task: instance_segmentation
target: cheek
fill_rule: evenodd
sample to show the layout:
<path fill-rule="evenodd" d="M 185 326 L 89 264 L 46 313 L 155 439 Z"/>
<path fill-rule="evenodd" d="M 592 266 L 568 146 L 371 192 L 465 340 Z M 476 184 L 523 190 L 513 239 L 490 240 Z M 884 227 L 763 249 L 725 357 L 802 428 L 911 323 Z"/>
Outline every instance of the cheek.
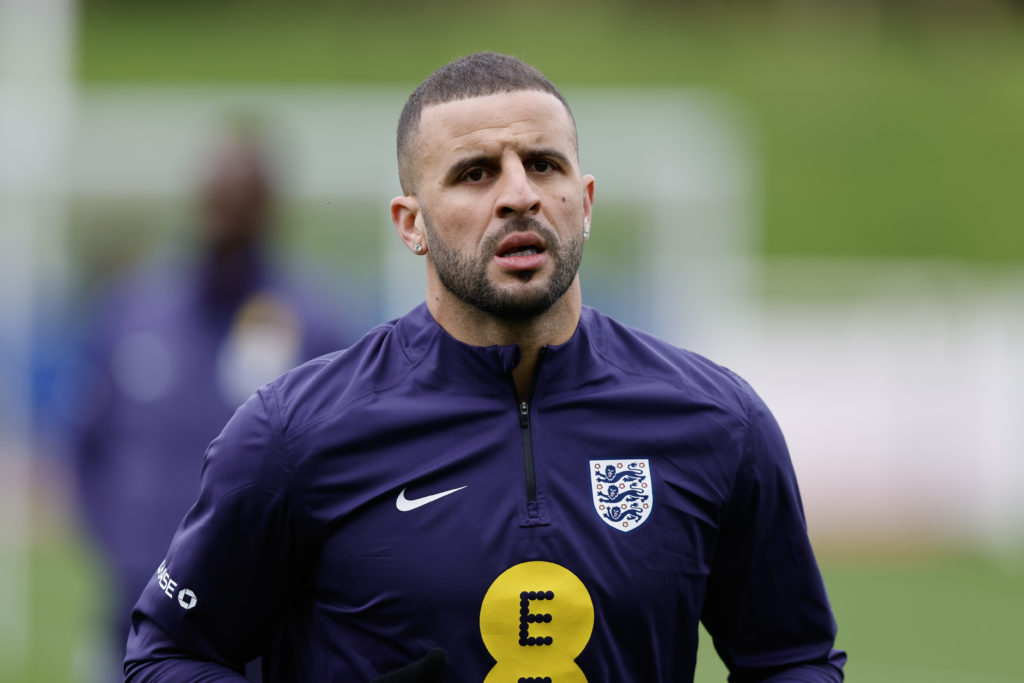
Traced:
<path fill-rule="evenodd" d="M 552 202 L 549 199 L 549 205 L 553 203 L 557 210 L 562 213 L 582 211 L 584 203 L 584 196 L 580 189 L 573 184 L 566 181 L 558 183 L 558 187 L 552 187 L 550 194 Z"/>
<path fill-rule="evenodd" d="M 561 231 L 572 231 L 577 229 L 582 225 L 584 214 L 584 209 L 581 197 L 574 197 L 571 195 L 560 196 L 554 208 L 551 218 Z"/>
<path fill-rule="evenodd" d="M 449 241 L 453 241 L 463 246 L 476 243 L 486 231 L 488 225 L 487 212 L 479 207 L 468 203 L 462 204 L 449 203 L 442 207 L 430 211 L 429 216 L 434 229 L 441 237 Z"/>

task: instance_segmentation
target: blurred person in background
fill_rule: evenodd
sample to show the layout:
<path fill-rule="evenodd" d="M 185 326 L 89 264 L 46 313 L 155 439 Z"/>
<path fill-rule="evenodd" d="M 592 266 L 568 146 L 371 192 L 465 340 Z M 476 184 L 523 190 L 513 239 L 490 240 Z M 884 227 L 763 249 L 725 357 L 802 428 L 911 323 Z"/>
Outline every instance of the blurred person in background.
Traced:
<path fill-rule="evenodd" d="M 693 680 L 700 620 L 704 622 L 734 681 L 841 682 L 846 655 L 833 647 L 837 630 L 809 540 L 790 456 L 773 416 L 747 383 L 726 369 L 583 306 L 578 270 L 590 229 L 595 178 L 580 174 L 575 122 L 562 95 L 540 72 L 512 57 L 483 52 L 456 61 L 435 72 L 409 97 L 398 123 L 398 162 L 403 194 L 391 201 L 391 218 L 407 250 L 426 261 L 426 301 L 410 312 L 371 331 L 350 348 L 305 364 L 258 391 L 238 410 L 206 452 L 200 493 L 133 611 L 125 669 L 129 681 L 238 681 L 244 663 L 261 654 L 266 681 L 645 683 Z"/>
<path fill-rule="evenodd" d="M 268 253 L 273 224 L 275 188 L 267 157 L 252 134 L 233 133 L 212 156 L 197 193 L 199 220 L 195 249 L 184 258 L 151 257 L 103 288 L 86 333 L 79 432 L 74 439 L 75 478 L 84 520 L 94 539 L 114 591 L 110 662 L 119 675 L 131 606 L 156 568 L 177 525 L 196 497 L 202 453 L 237 407 L 254 390 L 300 362 L 338 349 L 349 342 L 337 294 L 285 271 Z"/>

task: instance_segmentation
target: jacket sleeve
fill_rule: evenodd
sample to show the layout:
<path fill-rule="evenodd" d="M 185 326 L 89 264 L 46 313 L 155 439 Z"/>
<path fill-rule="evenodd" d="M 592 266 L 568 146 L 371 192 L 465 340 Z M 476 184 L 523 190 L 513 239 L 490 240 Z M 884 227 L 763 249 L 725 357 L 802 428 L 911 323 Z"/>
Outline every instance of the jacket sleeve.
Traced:
<path fill-rule="evenodd" d="M 834 648 L 836 626 L 825 589 L 810 543 L 796 479 L 784 438 L 768 409 L 746 384 L 742 385 L 747 397 L 747 425 L 742 454 L 729 500 L 726 504 L 702 617 L 717 650 L 730 672 L 731 683 L 765 682 L 780 683 L 786 682 L 825 683 L 842 681 L 846 654 Z"/>
<path fill-rule="evenodd" d="M 174 680 L 207 681 L 241 680 L 244 663 L 262 654 L 280 627 L 294 582 L 295 564 L 301 561 L 295 515 L 289 502 L 290 480 L 275 393 L 268 386 L 246 401 L 208 448 L 202 468 L 199 497 L 180 525 L 164 558 L 133 609 L 124 667 L 126 680 L 136 682 Z"/>

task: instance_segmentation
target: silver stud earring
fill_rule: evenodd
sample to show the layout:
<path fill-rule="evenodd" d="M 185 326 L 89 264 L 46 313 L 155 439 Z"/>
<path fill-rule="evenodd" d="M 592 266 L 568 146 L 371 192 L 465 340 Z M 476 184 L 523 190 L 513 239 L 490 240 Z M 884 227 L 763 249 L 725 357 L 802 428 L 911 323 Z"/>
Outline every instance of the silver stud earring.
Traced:
<path fill-rule="evenodd" d="M 420 243 L 416 243 L 414 247 L 415 252 L 420 254 L 423 250 L 423 245 Z"/>

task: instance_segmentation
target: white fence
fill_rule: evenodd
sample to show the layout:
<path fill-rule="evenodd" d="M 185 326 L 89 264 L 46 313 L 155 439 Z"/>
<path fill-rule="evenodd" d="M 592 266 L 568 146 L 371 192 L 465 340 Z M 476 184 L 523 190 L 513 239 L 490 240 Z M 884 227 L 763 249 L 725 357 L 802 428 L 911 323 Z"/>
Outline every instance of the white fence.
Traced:
<path fill-rule="evenodd" d="M 760 307 L 744 328 L 723 329 L 716 345 L 724 362 L 746 375 L 772 407 L 787 436 L 801 484 L 812 533 L 827 540 L 893 544 L 975 542 L 1004 551 L 1020 551 L 1024 535 L 1024 273 L 997 275 L 951 264 L 895 263 L 773 262 L 766 267 L 768 281 L 784 279 L 808 292 L 776 299 Z M 822 289 L 845 294 L 813 294 Z"/>

